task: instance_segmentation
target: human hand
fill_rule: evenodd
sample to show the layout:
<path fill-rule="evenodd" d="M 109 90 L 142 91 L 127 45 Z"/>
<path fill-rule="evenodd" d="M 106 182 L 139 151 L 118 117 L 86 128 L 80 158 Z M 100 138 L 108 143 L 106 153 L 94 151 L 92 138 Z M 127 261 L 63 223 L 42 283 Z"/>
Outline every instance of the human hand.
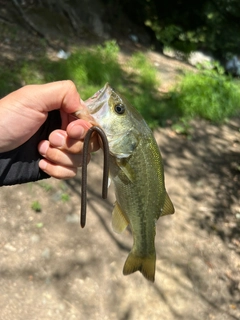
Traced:
<path fill-rule="evenodd" d="M 72 121 L 67 127 L 66 130 L 56 130 L 51 133 L 48 140 L 41 141 L 38 147 L 39 152 L 45 159 L 40 160 L 39 167 L 45 172 L 53 177 L 58 178 L 65 179 L 70 178 L 75 176 L 77 172 L 77 168 L 82 165 L 82 155 L 83 141 L 86 133 L 88 129 L 92 126 L 91 123 L 81 119 Z M 91 140 L 89 152 L 89 160 L 90 158 L 90 153 L 99 149 L 99 144 L 95 135 Z"/>
<path fill-rule="evenodd" d="M 42 85 L 32 85 L 26 86 L 12 93 L 0 100 L 0 153 L 6 152 L 14 149 L 20 146 L 35 134 L 46 120 L 50 111 L 60 109 L 62 124 L 61 129 L 53 131 L 49 137 L 49 141 L 45 140 L 39 144 L 39 151 L 45 159 L 40 161 L 39 165 L 41 169 L 50 175 L 59 178 L 68 178 L 74 176 L 77 170 L 77 166 L 81 166 L 81 160 L 82 140 L 91 124 L 86 121 L 80 120 L 75 120 L 71 114 L 77 110 L 85 108 L 84 102 L 80 98 L 75 86 L 72 81 L 60 81 Z M 91 148 L 88 152 L 98 149 L 97 141 L 92 141 Z"/>

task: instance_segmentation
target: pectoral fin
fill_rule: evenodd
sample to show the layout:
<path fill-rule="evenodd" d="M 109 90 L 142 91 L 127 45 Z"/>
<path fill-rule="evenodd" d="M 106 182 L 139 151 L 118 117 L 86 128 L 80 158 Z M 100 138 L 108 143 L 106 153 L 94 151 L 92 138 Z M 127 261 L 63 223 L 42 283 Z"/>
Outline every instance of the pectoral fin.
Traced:
<path fill-rule="evenodd" d="M 164 205 L 162 210 L 160 214 L 160 216 L 168 215 L 169 214 L 173 214 L 175 211 L 174 207 L 167 193 L 166 193 Z"/>
<path fill-rule="evenodd" d="M 120 204 L 119 206 L 118 202 L 115 202 L 115 204 L 112 215 L 112 224 L 113 230 L 117 233 L 121 233 L 125 230 L 129 223 L 127 218 L 125 216 L 121 209 Z"/>

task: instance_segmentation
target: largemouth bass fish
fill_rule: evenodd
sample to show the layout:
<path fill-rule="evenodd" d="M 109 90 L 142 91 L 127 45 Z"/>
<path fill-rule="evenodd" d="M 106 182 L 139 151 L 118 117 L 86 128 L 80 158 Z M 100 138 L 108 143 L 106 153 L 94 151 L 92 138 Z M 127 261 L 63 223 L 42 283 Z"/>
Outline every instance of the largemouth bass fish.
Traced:
<path fill-rule="evenodd" d="M 110 176 L 115 188 L 116 201 L 114 207 L 112 218 L 112 225 L 115 232 L 122 233 L 129 224 L 133 237 L 133 246 L 131 251 L 128 256 L 123 269 L 123 274 L 127 275 L 139 270 L 149 281 L 154 281 L 155 275 L 156 254 L 154 241 L 155 235 L 156 223 L 160 216 L 174 213 L 174 207 L 165 189 L 163 165 L 158 146 L 150 129 L 140 114 L 123 97 L 117 94 L 107 83 L 104 88 L 96 93 L 93 97 L 85 101 L 91 115 L 99 126 L 103 129 L 108 139 L 110 154 Z"/>

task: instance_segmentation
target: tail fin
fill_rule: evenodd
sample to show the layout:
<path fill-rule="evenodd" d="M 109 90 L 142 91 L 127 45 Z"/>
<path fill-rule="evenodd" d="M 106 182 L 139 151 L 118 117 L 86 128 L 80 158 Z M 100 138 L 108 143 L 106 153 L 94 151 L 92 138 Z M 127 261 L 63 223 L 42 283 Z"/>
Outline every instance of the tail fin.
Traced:
<path fill-rule="evenodd" d="M 148 255 L 150 256 L 140 257 L 136 255 L 132 252 L 130 252 L 128 256 L 123 269 L 123 273 L 124 275 L 128 275 L 135 272 L 139 270 L 143 275 L 144 277 L 150 281 L 154 282 L 155 276 L 155 274 L 156 254 Z"/>

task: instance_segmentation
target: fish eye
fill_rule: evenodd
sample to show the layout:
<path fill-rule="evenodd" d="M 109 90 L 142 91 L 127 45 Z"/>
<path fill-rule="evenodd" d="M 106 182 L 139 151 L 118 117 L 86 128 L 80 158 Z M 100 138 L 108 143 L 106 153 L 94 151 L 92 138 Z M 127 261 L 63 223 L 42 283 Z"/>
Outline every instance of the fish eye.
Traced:
<path fill-rule="evenodd" d="M 125 110 L 125 106 L 122 104 L 120 103 L 116 105 L 115 106 L 114 108 L 116 113 L 120 114 L 124 114 Z"/>

